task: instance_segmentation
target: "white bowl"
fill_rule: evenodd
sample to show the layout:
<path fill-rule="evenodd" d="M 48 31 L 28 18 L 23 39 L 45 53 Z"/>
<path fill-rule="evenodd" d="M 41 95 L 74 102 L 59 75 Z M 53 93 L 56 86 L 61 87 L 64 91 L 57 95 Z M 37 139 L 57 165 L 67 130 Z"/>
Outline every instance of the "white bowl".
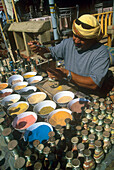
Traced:
<path fill-rule="evenodd" d="M 27 86 L 28 84 L 28 82 L 22 81 L 24 82 L 20 82 L 13 85 L 12 88 L 15 92 L 19 93 L 21 89 L 25 88 Z M 20 87 L 19 90 L 16 90 L 16 88 L 17 88 Z M 24 85 L 25 87 L 23 87 Z M 21 86 L 22 86 L 22 87 L 21 88 Z"/>
<path fill-rule="evenodd" d="M 83 105 L 87 103 L 84 102 L 91 102 L 87 99 L 83 98 L 77 98 L 72 100 L 68 103 L 67 108 L 74 112 L 81 113 L 79 110 L 79 108 L 82 109 L 80 108 L 85 106 Z M 78 103 L 76 102 L 81 102 L 77 105 L 77 109 L 76 110 L 72 110 L 71 107 L 74 103 Z"/>
<path fill-rule="evenodd" d="M 0 89 L 2 90 L 8 87 L 8 83 L 0 83 Z M 5 87 L 2 86 L 5 85 Z"/>
<path fill-rule="evenodd" d="M 0 94 L 9 93 L 10 93 L 10 94 L 5 94 L 7 95 L 3 97 L 1 96 L 0 98 L 3 98 L 11 94 L 11 92 L 12 94 L 13 93 L 13 89 L 9 88 L 7 88 L 2 90 L 1 89 Z"/>
<path fill-rule="evenodd" d="M 7 107 L 19 101 L 21 97 L 19 94 L 12 94 L 8 96 L 7 96 L 1 100 L 1 105 L 5 107 Z"/>
<path fill-rule="evenodd" d="M 29 112 L 24 112 L 20 114 L 15 117 L 12 123 L 13 128 L 21 132 L 25 132 L 26 129 L 30 126 L 34 124 L 37 120 L 37 114 L 33 112 L 27 111 Z M 27 126 L 26 124 L 27 123 L 22 121 L 21 123 L 24 123 L 20 125 L 22 127 L 18 128 L 20 127 L 16 127 L 18 121 L 23 118 L 29 116 L 31 115 L 35 118 L 32 122 L 32 120 L 28 122 Z"/>
<path fill-rule="evenodd" d="M 54 110 L 56 107 L 56 103 L 54 101 L 50 100 L 45 100 L 41 102 L 40 102 L 34 106 L 33 111 L 39 115 L 39 116 L 43 118 L 47 118 L 47 117 L 49 114 L 50 113 L 42 115 L 38 112 L 41 110 L 41 109 L 47 106 L 51 106 Z"/>
<path fill-rule="evenodd" d="M 70 117 L 69 116 L 67 117 L 68 116 L 61 118 L 61 120 L 65 121 L 66 118 L 69 118 L 73 119 L 72 118 L 72 117 L 71 113 L 72 115 L 72 111 L 68 109 L 64 108 L 60 108 L 62 109 L 57 109 L 53 111 L 48 115 L 47 120 L 49 123 L 50 118 L 55 114 L 60 111 L 62 111 L 67 112 L 70 116 Z M 58 119 L 56 117 L 56 124 L 55 125 L 51 123 L 50 124 L 54 127 L 58 124 L 62 126 L 65 126 L 67 124 L 64 122 L 64 125 L 63 125 L 59 123 L 57 123 L 57 120 L 59 121 L 59 117 Z"/>
<path fill-rule="evenodd" d="M 10 107 L 8 107 L 7 111 L 9 115 L 13 115 L 13 114 L 16 114 L 18 111 L 17 109 L 20 108 L 19 113 L 17 115 L 21 114 L 22 113 L 25 112 L 29 108 L 29 103 L 24 101 L 20 101 L 11 105 Z M 25 104 L 27 107 L 25 107 L 25 108 L 23 107 L 23 108 L 18 107 L 19 104 Z M 10 114 L 9 112 L 10 112 L 10 110 L 11 108 L 16 108 L 16 109 L 14 110 L 15 112 L 14 112 Z M 17 108 L 16 107 L 17 107 Z"/>
<path fill-rule="evenodd" d="M 26 99 L 28 103 L 34 106 L 36 104 L 46 99 L 47 95 L 46 93 L 42 92 L 36 92 L 31 94 L 26 98 L 28 99 Z M 31 97 L 34 98 L 32 97 L 36 95 L 40 96 L 35 100 L 37 101 L 30 102 L 29 100 Z M 42 94 L 42 99 L 41 97 Z"/>
<path fill-rule="evenodd" d="M 26 130 L 24 134 L 24 140 L 26 141 L 33 142 L 35 140 L 40 140 L 40 136 L 38 139 L 38 137 L 34 139 L 32 137 L 32 141 L 29 140 L 31 135 L 34 133 L 34 130 L 43 125 L 45 125 L 49 127 L 50 131 L 53 131 L 53 127 L 48 123 L 44 122 L 39 122 L 35 123 L 28 128 Z M 49 133 L 46 129 L 45 133 L 48 137 L 48 133 Z M 42 142 L 41 140 L 40 142 Z M 32 133 L 31 134 L 31 132 L 32 132 Z M 38 135 L 38 134 L 37 133 L 37 135 Z M 47 140 L 48 140 L 48 139 L 47 138 Z"/>
<path fill-rule="evenodd" d="M 35 86 L 28 86 L 20 90 L 19 93 L 24 99 L 26 99 L 28 95 L 29 96 L 31 94 L 37 91 L 37 88 Z M 31 91 L 31 92 L 30 91 Z M 29 93 L 30 92 L 30 93 Z"/>
<path fill-rule="evenodd" d="M 8 82 L 9 85 L 12 86 L 12 82 L 18 80 L 20 80 L 22 82 L 23 81 L 23 77 L 20 75 L 13 75 L 9 77 Z M 15 84 L 16 84 L 16 83 L 15 82 Z"/>
<path fill-rule="evenodd" d="M 62 91 L 57 93 L 53 96 L 53 100 L 61 107 L 67 107 L 67 105 L 75 96 L 73 92 L 69 91 Z M 68 101 L 63 103 L 58 102 L 59 99 L 65 96 L 68 96 L 72 98 Z"/>
<path fill-rule="evenodd" d="M 24 79 L 26 80 L 36 75 L 38 73 L 36 72 L 27 72 L 23 74 Z M 29 75 L 30 75 L 30 76 L 29 77 Z"/>
<path fill-rule="evenodd" d="M 27 80 L 29 85 L 34 85 L 39 82 L 42 81 L 43 77 L 41 76 L 35 76 L 33 77 L 32 77 Z M 34 83 L 33 81 L 38 81 Z M 33 82 L 33 83 L 32 84 L 32 82 Z"/>

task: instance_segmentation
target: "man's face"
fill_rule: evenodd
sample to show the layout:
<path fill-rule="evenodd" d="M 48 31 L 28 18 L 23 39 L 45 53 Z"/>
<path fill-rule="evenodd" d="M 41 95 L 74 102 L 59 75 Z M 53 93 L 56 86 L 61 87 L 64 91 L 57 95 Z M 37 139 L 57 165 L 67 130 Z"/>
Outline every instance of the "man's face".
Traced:
<path fill-rule="evenodd" d="M 82 50 L 86 48 L 88 43 L 88 40 L 81 38 L 78 36 L 74 34 L 73 35 L 73 39 L 75 46 L 78 51 Z"/>

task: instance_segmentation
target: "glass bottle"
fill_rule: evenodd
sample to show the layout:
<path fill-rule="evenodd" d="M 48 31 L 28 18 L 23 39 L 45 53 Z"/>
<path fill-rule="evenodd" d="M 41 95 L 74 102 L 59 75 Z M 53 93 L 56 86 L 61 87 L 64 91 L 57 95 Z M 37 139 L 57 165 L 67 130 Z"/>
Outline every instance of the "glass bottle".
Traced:
<path fill-rule="evenodd" d="M 93 107 L 93 112 L 96 112 L 98 114 L 99 113 L 99 109 L 100 109 L 98 104 L 95 104 Z"/>
<path fill-rule="evenodd" d="M 50 146 L 51 152 L 56 153 L 56 146 L 55 141 L 55 137 L 49 137 L 48 142 L 49 144 L 50 142 Z"/>
<path fill-rule="evenodd" d="M 43 149 L 43 153 L 45 156 L 43 165 L 44 169 L 48 169 L 49 165 L 49 163 L 48 156 L 50 152 L 50 148 L 47 146 Z"/>
<path fill-rule="evenodd" d="M 83 152 L 85 148 L 85 145 L 83 143 L 79 143 L 77 146 L 78 152 L 78 158 L 80 161 L 80 167 L 83 168 L 84 159 L 84 155 Z"/>
<path fill-rule="evenodd" d="M 101 163 L 101 162 L 104 158 L 104 153 L 102 148 L 102 144 L 101 141 L 97 140 L 95 142 L 95 148 L 94 157 L 95 161 L 97 164 Z"/>
<path fill-rule="evenodd" d="M 19 156 L 19 149 L 17 140 L 10 140 L 12 141 L 8 142 L 8 150 L 11 151 L 12 155 L 15 159 L 16 160 Z"/>
<path fill-rule="evenodd" d="M 73 137 L 71 138 L 72 148 L 72 152 L 75 150 L 77 150 L 77 144 L 79 140 L 78 141 L 78 137 Z"/>
<path fill-rule="evenodd" d="M 106 118 L 111 120 L 112 122 L 112 109 L 108 109 L 107 111 L 106 109 Z"/>
<path fill-rule="evenodd" d="M 103 140 L 102 132 L 103 130 L 102 126 L 96 126 L 95 131 L 96 129 L 97 140 Z"/>
<path fill-rule="evenodd" d="M 94 111 L 93 110 L 92 115 L 93 115 L 92 122 L 96 124 L 98 123 L 98 117 L 97 119 L 98 113 Z"/>
<path fill-rule="evenodd" d="M 34 170 L 41 170 L 42 168 L 42 163 L 38 161 L 34 164 Z"/>
<path fill-rule="evenodd" d="M 111 130 L 111 135 L 110 139 L 112 144 L 114 144 L 114 124 L 113 122 L 110 126 Z"/>
<path fill-rule="evenodd" d="M 80 170 L 81 169 L 80 166 L 80 160 L 78 159 L 73 159 L 72 162 L 72 170 Z"/>
<path fill-rule="evenodd" d="M 98 115 L 98 125 L 101 126 L 103 125 L 104 120 L 104 116 L 102 115 Z"/>
<path fill-rule="evenodd" d="M 73 152 L 71 151 L 67 151 L 65 156 L 67 161 L 66 165 L 66 169 L 71 168 L 72 168 L 71 160 L 73 159 Z"/>
<path fill-rule="evenodd" d="M 95 126 L 96 124 L 92 122 L 90 122 L 89 125 L 89 130 L 91 134 L 95 134 Z"/>
<path fill-rule="evenodd" d="M 83 130 L 81 131 L 82 137 L 82 143 L 88 143 L 88 130 Z"/>
<path fill-rule="evenodd" d="M 86 118 L 91 120 L 92 116 L 91 113 L 93 112 L 89 109 L 87 109 L 85 110 L 86 116 Z"/>
<path fill-rule="evenodd" d="M 110 100 L 108 100 L 104 103 L 106 104 L 106 109 L 108 109 L 106 110 L 111 109 L 111 107 L 112 101 Z"/>
<path fill-rule="evenodd" d="M 26 149 L 24 153 L 24 157 L 26 158 L 26 168 L 30 168 L 32 165 L 32 163 L 30 157 L 32 153 L 33 152 L 29 149 Z"/>
<path fill-rule="evenodd" d="M 91 151 L 89 149 L 85 149 L 84 152 L 85 160 L 83 166 L 84 170 L 89 170 L 87 169 L 92 170 L 95 168 L 95 164 L 94 160 L 91 156 Z"/>
<path fill-rule="evenodd" d="M 82 121 L 82 127 L 87 130 L 88 130 L 88 119 L 87 118 L 83 118 Z"/>
<path fill-rule="evenodd" d="M 110 133 L 106 131 L 104 131 L 103 134 L 103 144 L 104 142 L 103 146 L 104 152 L 107 153 L 111 150 L 111 144 L 110 140 L 109 136 L 110 138 Z"/>
<path fill-rule="evenodd" d="M 104 101 L 106 100 L 104 98 L 100 98 L 99 100 L 99 104 L 100 108 L 101 106 L 105 106 Z"/>
<path fill-rule="evenodd" d="M 111 120 L 109 119 L 104 119 L 104 130 L 105 130 L 109 128 L 110 128 Z"/>
<path fill-rule="evenodd" d="M 99 102 L 98 101 L 99 97 L 95 95 L 92 95 L 92 101 L 94 104 Z"/>
<path fill-rule="evenodd" d="M 5 119 L 4 118 L 0 118 L 0 131 L 3 131 L 5 127 Z"/>
<path fill-rule="evenodd" d="M 95 139 L 95 135 L 94 134 L 90 134 L 88 137 L 89 143 L 89 149 L 91 150 L 95 149 L 95 144 L 94 143 Z"/>
<path fill-rule="evenodd" d="M 7 143 L 11 141 L 13 137 L 12 138 L 12 133 L 10 132 L 12 132 L 11 128 L 5 128 L 2 132 L 2 134 L 6 142 Z"/>
<path fill-rule="evenodd" d="M 105 106 L 101 106 L 100 109 L 100 114 L 104 116 L 106 115 L 106 107 Z"/>
<path fill-rule="evenodd" d="M 77 137 L 81 137 L 81 133 L 82 127 L 80 126 L 76 126 L 76 131 Z"/>
<path fill-rule="evenodd" d="M 92 112 L 93 110 L 94 103 L 93 102 L 89 102 L 88 104 L 89 108 L 87 109 L 90 109 Z"/>
<path fill-rule="evenodd" d="M 25 162 L 25 158 L 21 157 L 19 157 L 15 160 L 14 165 L 15 170 L 16 169 L 21 169 L 19 170 L 23 169 L 21 170 L 26 170 Z"/>

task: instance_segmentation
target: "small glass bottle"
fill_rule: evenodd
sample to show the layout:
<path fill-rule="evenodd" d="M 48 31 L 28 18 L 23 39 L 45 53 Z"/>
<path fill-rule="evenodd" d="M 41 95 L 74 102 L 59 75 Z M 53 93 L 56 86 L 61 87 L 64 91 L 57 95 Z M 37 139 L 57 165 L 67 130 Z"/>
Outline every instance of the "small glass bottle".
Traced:
<path fill-rule="evenodd" d="M 21 169 L 19 170 L 23 169 L 21 170 L 26 170 L 25 162 L 25 158 L 21 157 L 19 157 L 15 160 L 14 165 L 15 170 L 16 169 Z"/>
<path fill-rule="evenodd" d="M 76 126 L 76 131 L 77 137 L 81 137 L 81 133 L 82 127 L 80 126 Z"/>
<path fill-rule="evenodd" d="M 105 130 L 109 128 L 110 128 L 111 120 L 109 119 L 104 119 L 104 130 Z"/>
<path fill-rule="evenodd" d="M 91 150 L 95 149 L 95 144 L 94 143 L 95 139 L 95 135 L 94 134 L 90 134 L 88 137 L 89 143 L 89 149 Z"/>
<path fill-rule="evenodd" d="M 99 113 L 99 109 L 100 109 L 98 104 L 95 104 L 93 107 L 93 112 L 97 112 L 97 115 Z"/>
<path fill-rule="evenodd" d="M 0 131 L 3 131 L 5 127 L 5 118 L 0 118 Z"/>
<path fill-rule="evenodd" d="M 94 122 L 90 122 L 89 125 L 89 130 L 91 134 L 95 134 L 95 128 L 96 124 Z"/>
<path fill-rule="evenodd" d="M 42 163 L 38 161 L 34 164 L 34 170 L 42 170 Z"/>
<path fill-rule="evenodd" d="M 97 140 L 103 140 L 102 132 L 103 130 L 102 126 L 96 126 L 95 131 L 96 129 Z"/>
<path fill-rule="evenodd" d="M 93 115 L 92 122 L 96 124 L 98 123 L 98 117 L 97 119 L 98 113 L 94 111 L 93 110 L 92 115 Z"/>
<path fill-rule="evenodd" d="M 11 131 L 12 132 L 11 128 L 5 128 L 2 132 L 2 134 L 6 142 L 7 143 L 11 141 L 13 139 L 12 135 Z"/>
<path fill-rule="evenodd" d="M 92 116 L 91 113 L 93 112 L 89 109 L 87 109 L 85 110 L 86 116 L 86 118 L 91 120 Z"/>
<path fill-rule="evenodd" d="M 82 121 L 82 127 L 87 130 L 88 130 L 88 119 L 87 118 L 83 118 Z"/>
<path fill-rule="evenodd" d="M 15 159 L 16 160 L 19 156 L 19 149 L 17 140 L 11 140 L 8 144 L 8 150 L 11 151 L 12 155 Z"/>
<path fill-rule="evenodd" d="M 112 122 L 112 109 L 108 109 L 107 111 L 106 109 L 106 118 L 111 120 Z"/>
<path fill-rule="evenodd" d="M 66 169 L 71 168 L 72 168 L 72 164 L 71 161 L 73 158 L 73 152 L 71 151 L 67 151 L 65 156 L 67 161 L 66 165 Z"/>
<path fill-rule="evenodd" d="M 72 170 L 80 170 L 81 169 L 80 166 L 80 160 L 78 159 L 73 159 L 72 162 Z"/>
<path fill-rule="evenodd" d="M 104 120 L 104 116 L 102 115 L 98 115 L 98 125 L 101 126 L 103 125 Z"/>
<path fill-rule="evenodd" d="M 84 155 L 83 152 L 85 148 L 85 145 L 83 143 L 79 143 L 77 146 L 78 152 L 78 158 L 80 161 L 80 167 L 83 168 L 84 159 Z"/>
<path fill-rule="evenodd" d="M 70 129 L 70 123 L 71 119 L 69 118 L 67 118 L 65 119 L 66 127 L 67 130 Z"/>
<path fill-rule="evenodd" d="M 100 109 L 100 114 L 105 116 L 106 114 L 106 107 L 105 106 L 101 106 Z"/>
<path fill-rule="evenodd" d="M 106 110 L 111 109 L 111 107 L 112 101 L 110 100 L 108 100 L 104 103 L 106 104 L 106 109 L 108 109 Z"/>
<path fill-rule="evenodd" d="M 99 97 L 95 95 L 92 95 L 92 101 L 94 104 L 99 102 L 98 101 Z"/>
<path fill-rule="evenodd" d="M 88 143 L 88 130 L 83 130 L 81 131 L 82 137 L 82 143 Z"/>
<path fill-rule="evenodd" d="M 89 102 L 88 104 L 89 108 L 87 109 L 90 109 L 92 112 L 93 110 L 94 103 L 93 102 Z"/>
<path fill-rule="evenodd" d="M 95 161 L 97 164 L 101 163 L 101 162 L 104 158 L 104 153 L 102 148 L 102 144 L 101 141 L 97 140 L 95 142 L 95 148 L 94 157 Z"/>
<path fill-rule="evenodd" d="M 111 130 L 111 135 L 110 139 L 112 144 L 114 144 L 114 124 L 113 122 L 110 126 Z"/>
<path fill-rule="evenodd" d="M 49 163 L 48 156 L 50 152 L 50 148 L 47 146 L 43 149 L 43 153 L 45 156 L 43 166 L 44 164 L 44 169 L 48 169 L 49 165 Z"/>
<path fill-rule="evenodd" d="M 73 137 L 71 138 L 72 148 L 72 152 L 75 150 L 77 150 L 77 144 L 79 140 L 78 137 Z"/>
<path fill-rule="evenodd" d="M 104 142 L 103 146 L 104 152 L 107 153 L 111 150 L 111 146 L 110 137 L 110 133 L 106 131 L 104 131 L 103 134 L 103 144 Z"/>
<path fill-rule="evenodd" d="M 101 106 L 105 106 L 104 101 L 106 100 L 104 98 L 100 98 L 99 100 L 99 104 L 100 108 Z"/>
<path fill-rule="evenodd" d="M 89 149 L 85 149 L 84 152 L 85 160 L 83 166 L 84 170 L 89 170 L 87 169 L 93 170 L 95 168 L 95 164 L 94 160 L 91 156 L 91 151 Z"/>
<path fill-rule="evenodd" d="M 30 157 L 32 153 L 32 151 L 30 149 L 26 149 L 24 153 L 24 157 L 26 158 L 26 167 L 28 168 L 29 166 L 29 169 L 32 165 L 32 163 Z"/>

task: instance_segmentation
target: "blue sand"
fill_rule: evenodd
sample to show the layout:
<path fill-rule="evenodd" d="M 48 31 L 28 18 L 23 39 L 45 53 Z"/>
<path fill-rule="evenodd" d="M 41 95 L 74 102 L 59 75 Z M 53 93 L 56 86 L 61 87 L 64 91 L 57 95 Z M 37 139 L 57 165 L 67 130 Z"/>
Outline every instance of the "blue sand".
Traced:
<path fill-rule="evenodd" d="M 41 144 L 43 140 L 48 140 L 49 138 L 48 134 L 51 130 L 52 131 L 50 127 L 46 125 L 42 125 L 32 131 L 29 131 L 29 133 L 27 137 L 29 142 L 33 142 L 35 140 L 39 140 Z"/>

